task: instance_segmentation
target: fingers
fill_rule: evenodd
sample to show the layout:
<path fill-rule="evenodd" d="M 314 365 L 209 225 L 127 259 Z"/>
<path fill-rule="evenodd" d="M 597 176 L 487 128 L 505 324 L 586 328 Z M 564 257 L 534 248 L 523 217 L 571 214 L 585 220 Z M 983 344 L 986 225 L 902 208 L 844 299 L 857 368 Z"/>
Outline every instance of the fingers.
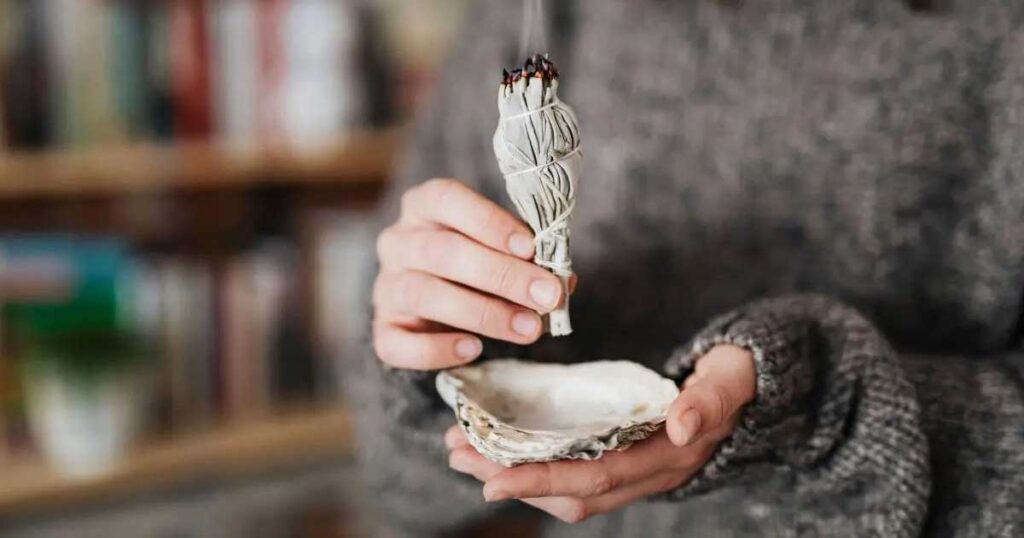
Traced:
<path fill-rule="evenodd" d="M 534 311 L 514 305 L 502 299 L 482 294 L 425 273 L 414 271 L 405 271 L 398 273 L 385 272 L 378 275 L 374 291 L 374 301 L 377 309 L 387 312 L 392 311 L 438 322 L 448 326 L 502 340 L 523 344 L 531 343 L 539 337 L 542 329 L 540 316 Z"/>
<path fill-rule="evenodd" d="M 586 499 L 571 497 L 544 497 L 519 499 L 523 502 L 544 511 L 565 522 L 574 523 L 581 521 L 593 515 L 610 511 L 643 497 L 677 487 L 690 475 L 678 473 L 663 473 L 626 487 L 614 490 L 606 494 Z M 470 446 L 463 446 L 452 450 L 449 455 L 449 466 L 455 470 L 470 475 L 483 482 L 487 482 L 508 469 L 484 458 Z"/>
<path fill-rule="evenodd" d="M 465 364 L 479 356 L 482 351 L 482 343 L 479 338 L 468 334 L 451 332 L 445 333 L 417 333 L 385 322 L 376 322 L 373 329 L 374 347 L 379 358 L 388 365 L 398 368 L 420 370 L 433 370 Z"/>
<path fill-rule="evenodd" d="M 506 468 L 483 457 L 471 446 L 468 445 L 451 450 L 449 454 L 449 466 L 456 471 L 471 475 L 481 482 L 485 482 L 506 469 Z"/>
<path fill-rule="evenodd" d="M 612 489 L 602 494 L 588 497 L 552 496 L 518 499 L 525 503 L 544 511 L 561 520 L 570 523 L 576 523 L 594 515 L 612 511 L 644 497 L 676 488 L 691 477 L 697 466 L 689 469 L 664 471 L 624 486 Z M 473 476 L 482 482 L 489 483 L 511 470 L 487 460 L 468 445 L 453 448 L 449 456 L 449 464 L 453 469 Z M 446 443 L 451 438 L 454 443 L 458 438 L 450 429 L 446 437 Z M 461 429 L 452 428 L 461 434 Z M 530 464 L 538 466 L 543 464 Z"/>
<path fill-rule="evenodd" d="M 486 247 L 460 234 L 451 231 L 420 228 L 401 228 L 395 227 L 383 232 L 378 241 L 378 252 L 383 270 L 395 272 L 406 270 L 413 270 L 438 276 L 533 309 L 540 312 L 550 312 L 562 302 L 563 291 L 561 283 L 554 274 L 532 263 Z"/>
<path fill-rule="evenodd" d="M 459 232 L 496 250 L 525 259 L 532 257 L 534 250 L 533 235 L 524 223 L 496 204 L 457 181 L 450 179 L 432 179 L 406 192 L 402 199 L 402 220 L 413 223 L 435 223 Z"/>
<path fill-rule="evenodd" d="M 483 494 L 487 500 L 494 501 L 512 498 L 528 498 L 558 496 L 589 497 L 602 495 L 608 492 L 664 472 L 673 468 L 678 459 L 674 453 L 678 449 L 672 445 L 664 435 L 657 435 L 622 452 L 606 453 L 602 458 L 592 461 L 560 461 L 545 463 L 528 464 L 505 470 L 486 483 Z"/>
<path fill-rule="evenodd" d="M 709 456 L 710 450 L 681 449 L 673 447 L 664 435 L 660 435 L 661 440 L 656 452 L 652 450 L 635 454 L 635 458 L 623 459 L 620 466 L 638 465 L 653 458 L 671 459 L 688 462 L 682 466 L 674 465 L 617 487 L 600 486 L 586 491 L 602 491 L 598 494 L 584 496 L 556 495 L 518 498 L 523 502 L 544 511 L 565 522 L 576 523 L 594 515 L 609 512 L 648 496 L 677 488 L 691 478 Z M 512 472 L 529 467 L 536 469 L 551 468 L 545 464 L 529 464 L 509 469 L 485 459 L 468 442 L 464 434 L 456 425 L 445 433 L 445 443 L 450 447 L 449 464 L 452 469 L 472 476 L 485 483 L 485 499 L 498 500 L 488 496 L 487 485 L 499 483 Z M 640 448 L 640 444 L 625 453 L 606 454 L 605 458 L 615 455 L 625 455 Z M 660 454 L 664 450 L 674 451 L 683 457 L 672 458 L 670 454 Z M 568 463 L 592 464 L 597 462 L 555 462 Z"/>
<path fill-rule="evenodd" d="M 614 490 L 606 494 L 591 498 L 555 497 L 522 499 L 522 501 L 543 511 L 567 523 L 578 523 L 592 516 L 610 512 L 649 496 L 671 490 L 680 486 L 690 476 L 677 472 L 666 472 L 625 487 Z"/>
<path fill-rule="evenodd" d="M 454 425 L 445 432 L 444 439 L 445 445 L 449 450 L 453 450 L 457 448 L 469 447 L 470 445 L 468 440 L 465 434 L 458 425 Z"/>
<path fill-rule="evenodd" d="M 756 374 L 751 354 L 744 349 L 733 346 L 721 345 L 714 348 L 706 355 L 699 359 L 694 376 L 684 384 L 684 389 L 669 408 L 666 429 L 668 436 L 676 446 L 688 446 L 706 433 L 719 430 L 730 421 L 754 395 Z"/>

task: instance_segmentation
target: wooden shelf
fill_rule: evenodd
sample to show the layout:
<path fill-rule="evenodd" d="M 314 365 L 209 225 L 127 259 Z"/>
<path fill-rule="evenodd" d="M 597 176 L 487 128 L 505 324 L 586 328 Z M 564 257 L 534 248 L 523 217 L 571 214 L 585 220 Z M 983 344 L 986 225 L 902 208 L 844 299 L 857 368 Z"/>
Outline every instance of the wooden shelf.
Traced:
<path fill-rule="evenodd" d="M 150 492 L 282 469 L 292 466 L 340 459 L 350 454 L 353 440 L 348 414 L 342 409 L 286 415 L 234 426 L 141 447 L 132 453 L 114 469 L 101 476 L 88 479 L 71 479 L 58 474 L 40 460 L 0 462 L 0 516 L 26 515 L 52 509 L 66 509 L 74 505 L 123 499 L 142 492 Z"/>
<path fill-rule="evenodd" d="M 388 175 L 404 131 L 401 127 L 354 134 L 341 141 L 302 151 L 277 147 L 236 147 L 214 143 L 196 143 L 163 145 L 141 144 L 121 147 L 0 155 L 0 199 L 39 198 L 125 194 L 169 190 L 241 189 L 259 185 L 355 186 L 380 184 Z"/>

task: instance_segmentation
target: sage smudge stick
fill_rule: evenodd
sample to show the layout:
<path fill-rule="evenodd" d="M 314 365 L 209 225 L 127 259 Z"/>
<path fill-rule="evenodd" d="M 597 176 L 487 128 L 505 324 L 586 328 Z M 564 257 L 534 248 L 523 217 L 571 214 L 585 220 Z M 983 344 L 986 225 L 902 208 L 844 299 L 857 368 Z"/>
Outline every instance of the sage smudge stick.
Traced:
<path fill-rule="evenodd" d="M 580 176 L 582 160 L 578 122 L 572 109 L 558 98 L 558 70 L 545 56 L 536 55 L 526 60 L 523 68 L 505 72 L 499 89 L 498 104 L 500 119 L 492 142 L 500 169 L 506 180 L 506 188 L 518 212 L 534 231 L 536 245 L 534 263 L 547 269 L 559 277 L 566 293 L 563 304 L 546 317 L 546 330 L 554 336 L 569 335 L 572 331 L 569 314 L 568 285 L 572 270 L 569 242 L 569 226 Z"/>

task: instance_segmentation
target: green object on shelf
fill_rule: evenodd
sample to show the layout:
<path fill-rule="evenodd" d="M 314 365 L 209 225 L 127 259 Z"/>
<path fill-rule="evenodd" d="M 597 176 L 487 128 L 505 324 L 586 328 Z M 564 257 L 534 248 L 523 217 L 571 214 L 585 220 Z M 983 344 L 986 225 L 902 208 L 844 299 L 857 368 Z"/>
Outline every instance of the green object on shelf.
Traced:
<path fill-rule="evenodd" d="M 108 331 L 91 332 L 51 332 L 26 335 L 21 355 L 23 368 L 29 376 L 60 376 L 69 380 L 90 383 L 118 375 L 135 373 L 149 356 L 141 340 L 131 334 Z"/>
<path fill-rule="evenodd" d="M 13 290 L 7 290 L 3 311 L 5 320 L 17 334 L 23 331 L 39 334 L 50 332 L 89 332 L 117 330 L 120 324 L 120 286 L 124 281 L 131 260 L 123 243 L 112 239 L 84 239 L 65 236 L 30 235 L 0 239 L 0 274 L 5 276 L 0 282 L 5 282 Z"/>
<path fill-rule="evenodd" d="M 135 266 L 125 244 L 115 239 L 89 239 L 66 236 L 28 235 L 0 239 L 0 281 L 10 288 L 5 295 L 9 297 L 2 307 L 3 321 L 11 338 L 7 345 L 13 356 L 22 358 L 25 366 L 34 371 L 67 374 L 84 378 L 120 371 L 145 357 L 142 341 L 133 335 L 139 333 L 134 324 L 134 313 L 129 310 L 132 277 Z"/>

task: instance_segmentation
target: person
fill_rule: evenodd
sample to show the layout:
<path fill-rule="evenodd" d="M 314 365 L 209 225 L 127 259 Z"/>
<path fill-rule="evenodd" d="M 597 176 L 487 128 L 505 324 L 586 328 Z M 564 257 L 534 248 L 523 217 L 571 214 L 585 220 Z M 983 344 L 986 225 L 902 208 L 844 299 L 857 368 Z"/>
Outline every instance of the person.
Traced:
<path fill-rule="evenodd" d="M 415 131 L 414 144 L 387 199 L 378 249 L 380 270 L 373 289 L 373 357 L 351 365 L 350 390 L 359 407 L 360 452 L 370 485 L 387 517 L 422 536 L 529 504 L 546 513 L 545 536 L 1024 536 L 1024 304 L 1024 3 L 992 0 L 946 2 L 936 10 L 920 10 L 900 0 L 714 2 L 699 0 L 594 0 L 552 3 L 551 58 L 562 72 L 561 96 L 579 115 L 585 162 L 571 229 L 576 288 L 572 296 L 573 335 L 542 338 L 539 315 L 566 299 L 552 275 L 531 264 L 531 232 L 510 211 L 491 148 L 497 83 L 520 34 L 518 2 L 482 0 L 476 4 Z M 433 389 L 433 370 L 500 356 L 568 362 L 624 357 L 666 371 L 684 385 L 662 432 L 630 449 L 598 460 L 498 467 L 474 453 Z"/>

